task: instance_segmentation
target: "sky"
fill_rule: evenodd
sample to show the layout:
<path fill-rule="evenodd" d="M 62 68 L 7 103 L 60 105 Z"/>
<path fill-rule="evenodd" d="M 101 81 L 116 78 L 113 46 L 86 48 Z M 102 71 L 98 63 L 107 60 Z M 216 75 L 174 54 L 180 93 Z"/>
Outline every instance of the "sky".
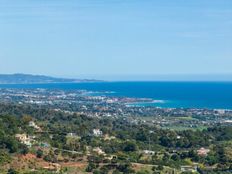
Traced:
<path fill-rule="evenodd" d="M 110 79 L 151 79 L 155 77 L 166 77 L 181 76 L 189 78 L 196 75 L 200 78 L 202 73 L 206 78 L 220 75 L 232 77 L 232 24 L 232 0 L 19 0 L 0 0 L 0 73 L 22 73 L 39 74 L 64 77 L 97 78 Z"/>

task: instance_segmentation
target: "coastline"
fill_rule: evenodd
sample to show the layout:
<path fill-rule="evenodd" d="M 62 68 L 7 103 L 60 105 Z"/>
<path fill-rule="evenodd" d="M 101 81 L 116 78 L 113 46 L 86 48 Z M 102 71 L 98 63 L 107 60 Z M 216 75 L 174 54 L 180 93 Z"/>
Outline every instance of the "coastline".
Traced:
<path fill-rule="evenodd" d="M 71 90 L 87 90 L 87 95 L 102 96 L 114 97 L 135 98 L 140 99 L 144 98 L 152 100 L 147 102 L 132 102 L 132 105 L 147 106 L 151 106 L 165 108 L 197 108 L 204 109 L 202 108 L 211 109 L 232 109 L 232 83 L 217 82 L 213 83 L 205 82 L 200 83 L 198 82 L 195 83 L 191 82 L 90 82 L 92 83 L 86 82 L 88 83 L 63 83 L 41 84 L 8 84 L 6 85 L 0 84 L 0 88 L 9 89 L 37 89 L 39 88 L 44 89 Z"/>

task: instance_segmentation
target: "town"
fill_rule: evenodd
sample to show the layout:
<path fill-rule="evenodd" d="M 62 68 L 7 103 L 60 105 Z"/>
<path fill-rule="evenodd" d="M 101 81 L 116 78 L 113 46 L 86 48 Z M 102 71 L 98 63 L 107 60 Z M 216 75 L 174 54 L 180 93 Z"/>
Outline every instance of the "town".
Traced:
<path fill-rule="evenodd" d="M 203 128 L 219 124 L 222 125 L 227 125 L 232 123 L 232 110 L 218 109 L 207 109 L 185 108 L 163 108 L 148 106 L 142 106 L 133 105 L 133 103 L 142 103 L 153 102 L 153 99 L 145 98 L 114 97 L 113 92 L 107 91 L 96 91 L 78 90 L 32 89 L 4 89 L 0 89 L 0 101 L 14 103 L 23 105 L 28 104 L 46 108 L 54 109 L 56 111 L 60 111 L 72 114 L 76 113 L 98 118 L 104 117 L 123 118 L 135 123 L 143 123 L 152 124 L 164 128 L 173 128 L 178 127 L 178 129 L 183 128 Z"/>

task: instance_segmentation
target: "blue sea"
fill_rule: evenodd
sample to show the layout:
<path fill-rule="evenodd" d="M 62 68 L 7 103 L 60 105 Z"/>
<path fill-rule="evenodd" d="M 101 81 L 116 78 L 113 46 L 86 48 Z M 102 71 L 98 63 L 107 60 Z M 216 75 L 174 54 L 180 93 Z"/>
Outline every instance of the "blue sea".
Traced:
<path fill-rule="evenodd" d="M 0 88 L 36 88 L 59 89 L 68 90 L 79 89 L 88 90 L 96 92 L 100 92 L 99 95 L 103 93 L 106 95 L 115 96 L 129 97 L 144 98 L 150 98 L 156 101 L 155 102 L 149 103 L 137 103 L 137 105 L 144 106 L 151 106 L 167 108 L 197 108 L 220 109 L 232 109 L 232 82 L 99 82 L 93 83 L 75 83 L 53 84 L 38 84 L 4 85 L 0 85 Z M 109 91 L 113 93 L 105 93 L 104 92 Z"/>

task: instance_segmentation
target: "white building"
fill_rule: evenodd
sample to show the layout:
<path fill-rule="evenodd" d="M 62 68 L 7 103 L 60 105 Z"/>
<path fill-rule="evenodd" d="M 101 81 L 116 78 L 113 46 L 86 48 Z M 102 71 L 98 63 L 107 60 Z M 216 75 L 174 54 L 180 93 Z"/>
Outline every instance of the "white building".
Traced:
<path fill-rule="evenodd" d="M 15 135 L 16 139 L 17 139 L 23 144 L 28 145 L 26 146 L 30 147 L 32 146 L 32 142 L 35 141 L 30 137 L 25 134 L 17 134 Z"/>
<path fill-rule="evenodd" d="M 143 153 L 147 155 L 154 155 L 156 153 L 154 151 L 148 150 L 144 150 Z"/>
<path fill-rule="evenodd" d="M 93 129 L 93 135 L 96 136 L 102 136 L 103 134 L 101 130 L 99 129 Z"/>
<path fill-rule="evenodd" d="M 184 172 L 191 172 L 193 173 L 197 172 L 197 166 L 196 165 L 194 166 L 181 166 L 181 171 Z"/>
<path fill-rule="evenodd" d="M 36 124 L 34 121 L 30 121 L 29 124 L 29 126 L 34 128 L 35 129 L 39 131 L 41 131 L 41 128 L 37 125 Z"/>
<path fill-rule="evenodd" d="M 68 133 L 66 137 L 76 137 L 78 135 L 75 133 Z"/>

